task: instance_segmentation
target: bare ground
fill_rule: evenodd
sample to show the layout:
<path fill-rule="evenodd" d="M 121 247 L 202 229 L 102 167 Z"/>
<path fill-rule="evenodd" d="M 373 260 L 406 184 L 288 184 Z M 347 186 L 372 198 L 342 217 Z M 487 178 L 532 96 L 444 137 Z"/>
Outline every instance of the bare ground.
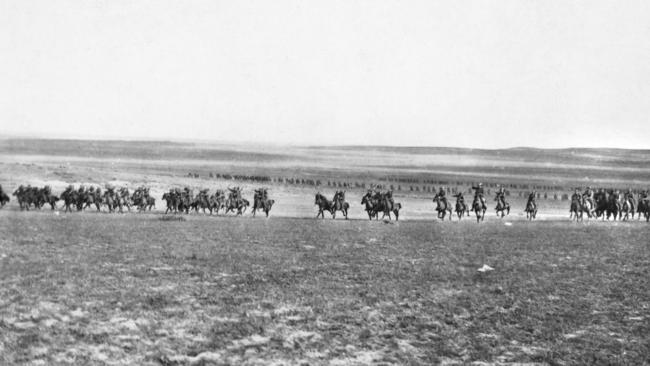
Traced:
<path fill-rule="evenodd" d="M 650 226 L 644 223 L 591 223 L 503 221 L 438 223 L 423 221 L 393 223 L 282 218 L 261 219 L 190 216 L 184 221 L 160 221 L 160 215 L 59 214 L 2 210 L 0 220 L 0 364 L 96 364 L 100 365 L 273 364 L 486 364 L 528 363 L 547 364 L 648 364 L 650 324 L 650 259 L 649 242 Z M 495 270 L 482 273 L 476 270 L 486 264 Z"/>

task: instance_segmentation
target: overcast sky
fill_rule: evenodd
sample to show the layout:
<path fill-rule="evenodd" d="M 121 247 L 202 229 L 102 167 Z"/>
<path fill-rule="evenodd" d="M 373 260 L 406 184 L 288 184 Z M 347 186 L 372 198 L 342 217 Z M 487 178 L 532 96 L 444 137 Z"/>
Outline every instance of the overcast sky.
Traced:
<path fill-rule="evenodd" d="M 501 1 L 379 1 L 286 1 L 50 0 L 0 1 L 0 134 L 104 138 L 167 138 L 315 144 L 360 144 L 481 147 L 493 148 L 519 146 L 550 147 L 587 146 L 650 148 L 650 1 L 581 1 L 523 0 Z"/>

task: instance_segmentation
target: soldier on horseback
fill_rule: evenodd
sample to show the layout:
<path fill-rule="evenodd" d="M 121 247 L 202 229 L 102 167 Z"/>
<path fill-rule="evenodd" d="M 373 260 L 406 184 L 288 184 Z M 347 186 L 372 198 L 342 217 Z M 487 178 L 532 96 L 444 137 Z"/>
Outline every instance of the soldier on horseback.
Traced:
<path fill-rule="evenodd" d="M 453 197 L 455 197 L 457 201 L 458 202 L 463 205 L 465 205 L 464 196 L 461 191 L 458 193 L 453 195 Z"/>
<path fill-rule="evenodd" d="M 634 195 L 631 189 L 629 187 L 627 191 L 624 195 L 624 199 L 628 201 L 632 212 L 636 211 L 635 210 L 635 204 Z"/>
<path fill-rule="evenodd" d="M 446 197 L 446 192 L 444 188 L 442 187 L 440 187 L 439 191 L 436 196 L 440 198 L 441 200 L 441 201 L 445 203 L 446 207 L 449 207 L 449 204 Z"/>
<path fill-rule="evenodd" d="M 267 189 L 265 188 L 261 188 L 259 189 L 255 189 L 254 192 L 255 192 L 254 197 L 255 199 L 266 200 L 267 198 Z"/>
<path fill-rule="evenodd" d="M 595 202 L 593 197 L 594 195 L 594 193 L 590 186 L 587 186 L 586 190 L 585 191 L 582 195 L 583 198 L 591 204 L 591 207 L 595 207 Z"/>
<path fill-rule="evenodd" d="M 534 190 L 529 194 L 528 198 L 527 203 L 526 205 L 531 204 L 536 206 L 536 194 L 537 194 L 535 190 Z"/>
<path fill-rule="evenodd" d="M 574 193 L 571 197 L 572 202 L 573 201 L 578 201 L 579 203 L 581 196 L 578 188 L 575 188 Z"/>
<path fill-rule="evenodd" d="M 472 188 L 475 192 L 474 198 L 474 202 L 480 202 L 484 211 L 485 210 L 487 209 L 486 203 L 484 197 L 484 191 L 483 184 L 479 182 L 478 186 L 472 186 Z"/>
<path fill-rule="evenodd" d="M 505 197 L 505 190 L 503 186 L 500 186 L 496 193 L 496 195 L 495 200 L 499 203 L 504 207 L 506 206 Z"/>

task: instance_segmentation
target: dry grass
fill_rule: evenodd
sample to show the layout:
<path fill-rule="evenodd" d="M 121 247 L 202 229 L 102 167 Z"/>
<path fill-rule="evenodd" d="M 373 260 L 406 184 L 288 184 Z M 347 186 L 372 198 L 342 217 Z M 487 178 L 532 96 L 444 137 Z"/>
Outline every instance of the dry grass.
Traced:
<path fill-rule="evenodd" d="M 636 223 L 513 222 L 512 227 L 496 221 L 478 225 L 469 221 L 461 223 L 404 222 L 392 225 L 363 221 L 323 221 L 284 218 L 258 219 L 191 216 L 185 221 L 160 221 L 158 215 L 54 214 L 1 211 L 0 224 L 0 364 L 183 364 L 301 364 L 464 364 L 474 362 L 564 364 L 648 364 L 650 316 L 648 225 Z M 476 272 L 485 263 L 496 270 L 484 273 Z"/>

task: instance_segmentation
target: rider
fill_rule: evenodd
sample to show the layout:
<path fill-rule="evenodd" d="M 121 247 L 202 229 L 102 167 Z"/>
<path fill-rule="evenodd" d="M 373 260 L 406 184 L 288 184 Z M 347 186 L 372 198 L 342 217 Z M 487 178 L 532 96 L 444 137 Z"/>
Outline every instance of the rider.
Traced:
<path fill-rule="evenodd" d="M 592 207 L 594 207 L 595 206 L 593 198 L 594 193 L 590 186 L 587 186 L 586 190 L 585 191 L 582 195 L 582 196 L 585 200 L 589 201 Z"/>
<path fill-rule="evenodd" d="M 580 201 L 581 196 L 578 188 L 575 188 L 574 193 L 571 197 L 571 200 L 574 201 Z"/>
<path fill-rule="evenodd" d="M 449 206 L 446 196 L 446 192 L 444 188 L 442 187 L 440 187 L 439 192 L 438 190 L 437 197 L 438 197 L 444 202 L 446 206 Z"/>
<path fill-rule="evenodd" d="M 499 201 L 504 207 L 506 206 L 505 197 L 505 190 L 503 186 L 500 186 L 496 193 L 495 201 L 496 199 L 498 203 Z"/>
<path fill-rule="evenodd" d="M 635 210 L 635 204 L 634 195 L 631 189 L 629 187 L 624 195 L 624 198 L 629 202 L 631 209 L 632 212 L 636 211 Z"/>
<path fill-rule="evenodd" d="M 476 186 L 472 186 L 472 189 L 475 191 L 474 200 L 476 203 L 477 201 L 481 203 L 483 209 L 486 210 L 487 208 L 484 197 L 484 190 L 483 185 L 484 184 L 480 183 Z"/>
<path fill-rule="evenodd" d="M 465 204 L 464 197 L 462 193 L 463 192 L 459 192 L 459 193 L 453 195 L 453 197 L 455 197 L 458 203 L 464 207 L 466 207 Z"/>
<path fill-rule="evenodd" d="M 536 205 L 536 191 L 534 190 L 529 194 L 528 199 L 526 206 L 527 205 L 530 203 L 533 203 L 531 204 Z"/>

